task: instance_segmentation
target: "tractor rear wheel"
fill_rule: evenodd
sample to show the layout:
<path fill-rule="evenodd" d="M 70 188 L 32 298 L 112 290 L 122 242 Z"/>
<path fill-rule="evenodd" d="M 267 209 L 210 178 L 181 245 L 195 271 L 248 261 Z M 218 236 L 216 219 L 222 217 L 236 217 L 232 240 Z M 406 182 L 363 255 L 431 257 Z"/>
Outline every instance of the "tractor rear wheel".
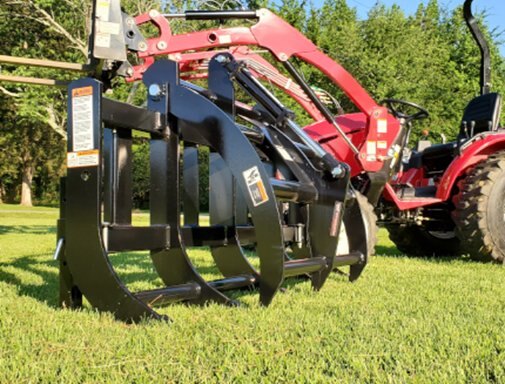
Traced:
<path fill-rule="evenodd" d="M 498 152 L 474 167 L 465 178 L 457 200 L 458 201 L 453 217 L 457 227 L 457 234 L 462 243 L 462 250 L 465 254 L 469 254 L 472 259 L 482 261 L 492 261 L 505 264 L 505 152 Z"/>
<path fill-rule="evenodd" d="M 397 224 L 387 224 L 386 226 L 391 240 L 396 246 L 398 250 L 410 256 L 449 256 L 458 253 L 460 246 L 460 242 L 454 231 L 447 231 L 443 232 L 437 231 L 430 231 L 418 226 L 404 226 Z"/>

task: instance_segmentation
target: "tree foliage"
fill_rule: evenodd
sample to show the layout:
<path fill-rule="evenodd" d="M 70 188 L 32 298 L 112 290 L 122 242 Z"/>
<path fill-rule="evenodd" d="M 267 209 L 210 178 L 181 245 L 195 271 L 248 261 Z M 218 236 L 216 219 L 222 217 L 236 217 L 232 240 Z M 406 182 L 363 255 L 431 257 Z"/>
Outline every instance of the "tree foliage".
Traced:
<path fill-rule="evenodd" d="M 379 2 L 370 10 L 366 19 L 361 20 L 351 2 L 344 0 L 325 0 L 319 8 L 304 0 L 285 0 L 269 4 L 274 11 L 305 34 L 324 51 L 350 72 L 377 101 L 390 97 L 410 100 L 426 107 L 432 117 L 415 128 L 418 133 L 423 128 L 429 128 L 435 141 L 442 132 L 449 138 L 456 136 L 465 104 L 479 92 L 479 52 L 462 18 L 460 7 L 450 11 L 440 6 L 438 0 L 430 0 L 425 4 L 420 4 L 414 15 L 407 15 L 396 5 L 389 7 Z M 65 90 L 0 83 L 0 199 L 20 200 L 21 184 L 40 201 L 55 201 L 59 175 L 63 174 L 63 162 L 65 150 Z M 0 54 L 85 63 L 91 0 L 5 0 L 0 3 Z M 490 42 L 493 66 L 493 90 L 500 92 L 505 90 L 505 64 L 497 43 L 499 32 L 488 30 L 484 13 L 478 17 Z M 135 156 L 134 177 L 137 182 L 136 197 L 139 201 L 146 200 L 148 184 L 145 172 L 148 159 L 147 146 L 141 138 L 134 148 Z M 306 65 L 299 63 L 305 77 L 311 85 L 325 89 L 338 99 L 346 111 L 353 111 L 353 105 L 338 88 L 328 82 L 322 74 Z M 18 75 L 70 79 L 76 75 L 48 70 L 6 66 L 1 69 Z M 160 8 L 167 3 L 160 0 L 123 0 L 122 4 L 129 13 L 136 14 L 154 8 Z M 114 98 L 142 103 L 144 90 L 140 89 L 135 93 L 131 92 L 131 86 L 124 83 L 114 89 Z M 174 20 L 174 30 L 178 33 L 195 29 L 195 23 L 186 23 Z M 171 2 L 172 7 L 191 7 L 192 1 L 182 0 Z M 250 0 L 250 7 L 268 6 L 268 0 Z M 283 96 L 282 101 L 295 110 L 296 103 Z M 205 22 L 204 27 L 214 26 L 215 22 Z M 202 194 L 207 190 L 203 179 Z"/>

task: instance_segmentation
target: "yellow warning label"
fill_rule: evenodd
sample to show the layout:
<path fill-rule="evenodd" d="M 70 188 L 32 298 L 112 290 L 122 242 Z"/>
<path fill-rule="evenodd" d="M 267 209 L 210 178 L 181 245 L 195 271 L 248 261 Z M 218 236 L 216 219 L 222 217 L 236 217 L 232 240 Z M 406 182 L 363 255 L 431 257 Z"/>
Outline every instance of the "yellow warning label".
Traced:
<path fill-rule="evenodd" d="M 91 86 L 86 86 L 88 87 L 77 88 L 72 90 L 72 96 L 75 97 L 89 96 L 93 94 L 93 87 Z"/>
<path fill-rule="evenodd" d="M 99 150 L 87 150 L 89 151 L 71 152 L 67 152 L 67 167 L 70 168 L 86 167 L 97 166 L 99 165 Z"/>

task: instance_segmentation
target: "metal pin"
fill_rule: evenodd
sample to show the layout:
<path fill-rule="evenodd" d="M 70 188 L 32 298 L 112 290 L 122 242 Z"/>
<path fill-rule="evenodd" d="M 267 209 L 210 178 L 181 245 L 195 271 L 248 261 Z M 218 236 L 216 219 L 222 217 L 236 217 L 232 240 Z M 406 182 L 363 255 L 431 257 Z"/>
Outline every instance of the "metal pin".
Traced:
<path fill-rule="evenodd" d="M 56 261 L 60 259 L 64 244 L 64 238 L 60 238 L 57 243 L 56 249 L 53 256 L 53 260 L 57 260 Z"/>

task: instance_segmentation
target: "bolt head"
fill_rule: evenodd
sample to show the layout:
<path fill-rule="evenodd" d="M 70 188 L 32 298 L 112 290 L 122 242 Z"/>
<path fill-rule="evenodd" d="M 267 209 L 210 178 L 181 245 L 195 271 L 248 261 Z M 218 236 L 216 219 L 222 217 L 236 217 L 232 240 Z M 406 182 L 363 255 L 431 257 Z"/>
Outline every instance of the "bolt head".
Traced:
<path fill-rule="evenodd" d="M 215 61 L 217 61 L 219 63 L 227 63 L 229 61 L 228 57 L 227 57 L 224 55 L 219 55 L 215 57 Z"/>
<path fill-rule="evenodd" d="M 150 97 L 155 100 L 159 100 L 163 93 L 163 91 L 160 85 L 155 83 L 150 85 L 148 90 L 149 94 Z"/>
<path fill-rule="evenodd" d="M 334 178 L 338 178 L 342 177 L 345 173 L 345 171 L 343 167 L 339 165 L 339 166 L 334 167 L 331 172 L 331 173 Z"/>
<path fill-rule="evenodd" d="M 164 41 L 160 41 L 157 43 L 157 47 L 159 50 L 163 50 L 167 48 L 167 43 Z"/>
<path fill-rule="evenodd" d="M 148 47 L 146 43 L 144 42 L 140 42 L 138 45 L 138 47 L 139 51 L 144 52 L 146 51 Z"/>

